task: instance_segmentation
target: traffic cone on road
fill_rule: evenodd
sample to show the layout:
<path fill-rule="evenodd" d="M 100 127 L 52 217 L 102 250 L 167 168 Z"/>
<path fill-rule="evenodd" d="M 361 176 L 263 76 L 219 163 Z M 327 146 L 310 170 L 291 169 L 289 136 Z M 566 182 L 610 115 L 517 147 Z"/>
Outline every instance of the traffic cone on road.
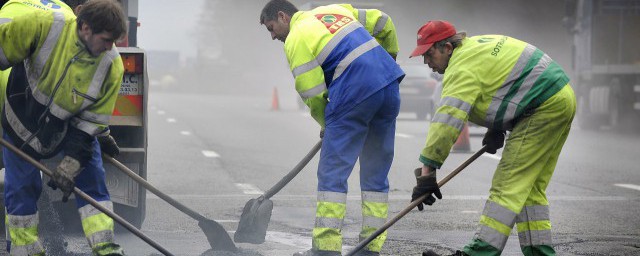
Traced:
<path fill-rule="evenodd" d="M 471 153 L 470 141 L 469 136 L 469 131 L 467 123 L 465 123 L 463 129 L 460 134 L 457 140 L 453 146 L 451 152 L 454 153 Z"/>
<path fill-rule="evenodd" d="M 279 109 L 279 101 L 278 96 L 277 87 L 275 87 L 273 88 L 272 99 L 272 103 L 271 110 L 276 111 L 280 110 Z"/>

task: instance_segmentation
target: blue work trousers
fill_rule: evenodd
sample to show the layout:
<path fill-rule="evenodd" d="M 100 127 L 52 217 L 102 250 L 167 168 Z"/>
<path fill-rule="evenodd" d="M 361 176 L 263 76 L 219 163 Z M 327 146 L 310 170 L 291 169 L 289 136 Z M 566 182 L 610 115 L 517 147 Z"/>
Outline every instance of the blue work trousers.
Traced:
<path fill-rule="evenodd" d="M 347 181 L 358 158 L 360 162 L 360 185 L 362 191 L 388 192 L 389 185 L 387 176 L 394 156 L 394 146 L 396 119 L 398 115 L 400 106 L 399 83 L 396 81 L 381 89 L 345 113 L 341 113 L 332 121 L 326 124 L 317 176 L 318 176 L 318 191 L 327 191 L 343 193 L 347 193 L 348 189 Z"/>
<path fill-rule="evenodd" d="M 40 172 L 37 168 L 8 149 L 3 147 L 3 153 L 5 169 L 4 200 L 7 213 L 11 215 L 30 215 L 37 213 L 37 201 L 40 196 L 42 189 L 42 181 Z M 109 201 L 110 199 L 105 180 L 105 172 L 103 165 L 99 143 L 94 139 L 92 144 L 93 148 L 93 154 L 91 159 L 83 166 L 84 168 L 75 179 L 75 186 L 97 201 Z M 76 196 L 76 203 L 78 208 L 87 205 L 88 202 Z M 4 133 L 3 138 L 12 143 L 11 139 Z"/>

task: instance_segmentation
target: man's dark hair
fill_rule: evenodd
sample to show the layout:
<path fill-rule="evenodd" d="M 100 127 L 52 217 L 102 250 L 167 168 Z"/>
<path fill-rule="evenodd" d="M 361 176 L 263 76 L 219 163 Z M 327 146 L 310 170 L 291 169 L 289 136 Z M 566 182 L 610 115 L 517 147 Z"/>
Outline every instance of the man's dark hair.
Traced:
<path fill-rule="evenodd" d="M 292 15 L 299 11 L 293 4 L 286 0 L 271 0 L 266 4 L 261 13 L 260 18 L 260 24 L 264 24 L 269 21 L 276 20 L 279 11 L 282 11 L 290 16 L 294 16 Z"/>
<path fill-rule="evenodd" d="M 113 39 L 119 39 L 126 33 L 127 29 L 126 23 L 127 19 L 122 8 L 121 4 L 114 0 L 92 0 L 84 4 L 77 18 L 78 29 L 81 29 L 82 24 L 87 24 L 94 34 L 105 32 L 109 32 L 113 34 Z"/>

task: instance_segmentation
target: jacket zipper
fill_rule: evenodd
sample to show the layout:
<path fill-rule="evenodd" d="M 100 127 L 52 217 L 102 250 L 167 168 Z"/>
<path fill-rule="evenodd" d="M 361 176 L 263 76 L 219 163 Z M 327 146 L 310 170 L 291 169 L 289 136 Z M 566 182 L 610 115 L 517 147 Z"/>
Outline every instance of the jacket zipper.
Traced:
<path fill-rule="evenodd" d="M 66 65 L 62 75 L 56 84 L 48 102 L 46 106 L 45 110 L 39 118 L 38 121 L 39 124 L 43 117 L 46 117 L 46 113 L 50 112 L 50 107 L 53 102 L 54 98 L 55 95 L 67 73 L 69 68 L 71 64 L 78 60 L 79 58 L 80 53 L 82 53 L 82 50 L 81 50 L 73 56 L 73 57 Z M 31 142 L 36 135 L 40 132 L 42 127 L 40 127 L 37 131 L 32 134 L 28 139 L 24 141 L 23 145 L 19 148 L 22 148 Z"/>
<path fill-rule="evenodd" d="M 74 104 L 77 104 L 77 97 L 78 95 L 84 98 L 92 101 L 95 102 L 97 101 L 97 99 L 90 96 L 77 90 L 78 89 L 74 88 L 72 89 L 73 95 L 73 100 Z"/>

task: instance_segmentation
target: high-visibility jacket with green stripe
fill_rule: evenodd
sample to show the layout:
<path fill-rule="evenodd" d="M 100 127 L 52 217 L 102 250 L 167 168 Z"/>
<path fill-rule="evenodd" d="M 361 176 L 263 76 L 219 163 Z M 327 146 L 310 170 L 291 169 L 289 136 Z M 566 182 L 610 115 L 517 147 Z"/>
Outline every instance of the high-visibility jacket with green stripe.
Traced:
<path fill-rule="evenodd" d="M 388 53 L 395 58 L 399 51 L 397 35 L 393 21 L 387 14 L 377 9 L 356 9 L 350 4 L 339 4 L 342 6 L 350 10 L 354 16 Z"/>
<path fill-rule="evenodd" d="M 504 35 L 483 35 L 463 39 L 462 44 L 454 50 L 444 75 L 441 102 L 431 122 L 425 146 L 420 157 L 420 161 L 438 169 L 447 157 L 451 149 L 467 120 L 490 129 L 511 130 L 522 116 L 540 105 L 565 86 L 570 80 L 561 67 L 546 54 L 534 46 L 522 41 Z"/>
<path fill-rule="evenodd" d="M 17 145 L 21 145 L 25 151 L 33 156 L 42 158 L 52 156 L 60 150 L 66 135 L 72 130 L 90 138 L 106 130 L 119 90 L 124 69 L 120 56 L 115 47 L 97 57 L 91 55 L 78 37 L 76 19 L 73 14 L 65 11 L 55 12 L 35 8 L 19 13 L 10 7 L 19 5 L 6 6 L 0 10 L 0 68 L 4 70 L 10 67 L 25 69 L 21 72 L 12 72 L 23 76 L 16 75 L 9 80 L 2 121 L 3 126 Z M 83 140 L 84 145 L 92 140 Z"/>
<path fill-rule="evenodd" d="M 325 122 L 330 122 L 342 112 L 350 109 L 374 93 L 404 76 L 403 72 L 389 54 L 355 18 L 350 10 L 340 5 L 328 5 L 318 7 L 310 11 L 301 11 L 294 14 L 290 22 L 290 31 L 285 42 L 284 48 L 295 80 L 296 89 L 305 103 L 309 106 L 313 118 L 324 128 Z M 327 108 L 328 101 L 332 102 Z"/>

